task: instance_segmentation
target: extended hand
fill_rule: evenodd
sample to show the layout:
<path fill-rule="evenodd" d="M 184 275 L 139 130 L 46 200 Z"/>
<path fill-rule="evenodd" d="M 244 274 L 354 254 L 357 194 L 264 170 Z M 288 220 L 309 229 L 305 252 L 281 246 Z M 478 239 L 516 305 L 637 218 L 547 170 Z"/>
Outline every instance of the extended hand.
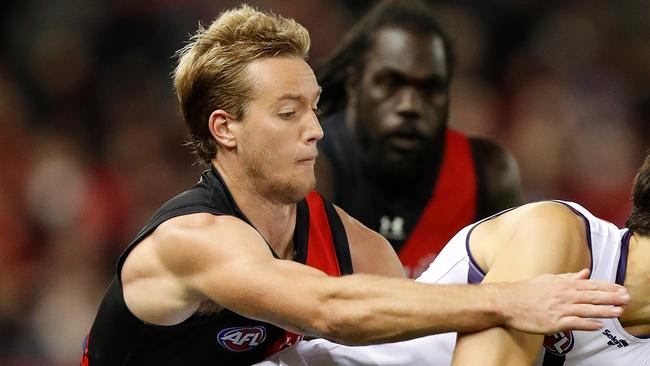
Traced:
<path fill-rule="evenodd" d="M 529 333 L 550 334 L 563 330 L 598 330 L 604 325 L 600 322 L 591 318 L 611 318 L 620 316 L 624 310 L 619 305 L 625 305 L 629 300 L 629 295 L 624 287 L 613 283 L 592 280 L 588 280 L 589 270 L 585 268 L 579 272 L 560 275 L 542 275 L 531 280 L 508 284 L 509 292 L 498 300 L 505 318 L 505 325 Z"/>

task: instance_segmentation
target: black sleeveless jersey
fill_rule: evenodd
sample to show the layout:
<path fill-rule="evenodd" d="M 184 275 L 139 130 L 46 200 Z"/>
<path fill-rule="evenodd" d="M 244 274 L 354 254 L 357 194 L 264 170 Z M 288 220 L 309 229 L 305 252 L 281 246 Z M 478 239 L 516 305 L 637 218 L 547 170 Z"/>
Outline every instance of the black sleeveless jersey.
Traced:
<path fill-rule="evenodd" d="M 85 366 L 168 365 L 250 365 L 300 340 L 302 336 L 294 334 L 271 324 L 246 318 L 226 309 L 212 314 L 196 313 L 186 320 L 174 326 L 161 326 L 145 323 L 134 316 L 127 308 L 123 296 L 120 275 L 123 263 L 132 249 L 163 222 L 174 217 L 195 213 L 210 213 L 216 215 L 231 215 L 250 223 L 240 210 L 215 168 L 204 171 L 197 184 L 164 204 L 137 235 L 118 260 L 117 272 L 104 297 L 94 322 L 84 344 L 84 354 L 80 363 Z M 294 243 L 296 250 L 295 261 L 315 267 L 333 276 L 353 273 L 347 239 L 342 223 L 333 206 L 316 192 L 312 192 L 298 204 Z"/>
<path fill-rule="evenodd" d="M 323 122 L 325 137 L 318 144 L 319 149 L 332 165 L 333 174 L 332 201 L 368 227 L 384 236 L 391 244 L 397 253 L 409 277 L 415 278 L 424 271 L 447 242 L 463 227 L 475 221 L 479 201 L 482 196 L 479 183 L 482 173 L 477 164 L 469 140 L 464 134 L 446 128 L 439 171 L 426 173 L 431 178 L 411 185 L 406 192 L 385 193 L 381 176 L 372 176 L 362 164 L 361 153 L 345 122 L 344 113 L 338 113 Z"/>

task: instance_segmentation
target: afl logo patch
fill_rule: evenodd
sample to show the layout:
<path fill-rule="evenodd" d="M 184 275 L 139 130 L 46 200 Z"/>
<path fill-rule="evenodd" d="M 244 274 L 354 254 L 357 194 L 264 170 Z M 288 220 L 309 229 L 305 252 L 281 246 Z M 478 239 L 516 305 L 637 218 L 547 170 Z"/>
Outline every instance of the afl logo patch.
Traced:
<path fill-rule="evenodd" d="M 235 327 L 224 329 L 217 334 L 219 344 L 226 349 L 233 352 L 241 352 L 248 351 L 253 349 L 264 341 L 266 337 L 266 329 L 262 326 L 258 326 L 254 327 Z"/>
<path fill-rule="evenodd" d="M 573 347 L 574 343 L 574 339 L 573 335 L 571 331 L 561 332 L 551 335 L 546 335 L 544 339 L 544 347 L 551 353 L 560 356 L 565 355 L 570 352 Z"/>

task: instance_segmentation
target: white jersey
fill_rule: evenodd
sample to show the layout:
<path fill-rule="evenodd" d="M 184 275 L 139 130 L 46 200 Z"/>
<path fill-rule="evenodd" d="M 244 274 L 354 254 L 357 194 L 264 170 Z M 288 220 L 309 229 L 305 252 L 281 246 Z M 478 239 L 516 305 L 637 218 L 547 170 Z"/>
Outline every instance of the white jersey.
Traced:
<path fill-rule="evenodd" d="M 456 338 L 456 333 L 446 333 L 400 342 L 356 347 L 344 346 L 321 339 L 301 342 L 296 346 L 278 353 L 271 358 L 259 364 L 259 366 L 289 365 L 293 366 L 306 365 L 317 366 L 324 365 L 450 365 Z M 568 331 L 545 337 L 544 345 L 535 365 L 540 366 L 582 366 L 593 365 L 650 366 L 650 339 L 636 337 L 627 333 L 616 318 L 599 320 L 605 324 L 600 331 Z M 595 217 L 584 208 L 576 203 L 560 201 L 585 219 L 585 226 L 592 259 L 591 278 L 599 280 L 623 284 L 625 277 L 629 239 L 628 229 L 618 229 L 615 225 Z M 426 283 L 449 284 L 480 283 L 485 275 L 473 259 L 468 244 L 471 233 L 476 224 L 472 224 L 458 232 L 445 247 L 426 271 L 416 281 Z"/>

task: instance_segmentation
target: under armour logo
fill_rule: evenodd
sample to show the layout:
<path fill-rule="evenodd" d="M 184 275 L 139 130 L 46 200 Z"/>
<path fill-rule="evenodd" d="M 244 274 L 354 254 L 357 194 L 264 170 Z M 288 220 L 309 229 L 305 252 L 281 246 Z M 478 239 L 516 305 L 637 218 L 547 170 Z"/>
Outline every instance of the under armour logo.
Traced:
<path fill-rule="evenodd" d="M 397 240 L 402 240 L 405 238 L 404 229 L 404 219 L 398 216 L 394 217 L 392 220 L 387 216 L 383 216 L 380 220 L 380 226 L 379 233 L 383 236 L 388 239 Z"/>

